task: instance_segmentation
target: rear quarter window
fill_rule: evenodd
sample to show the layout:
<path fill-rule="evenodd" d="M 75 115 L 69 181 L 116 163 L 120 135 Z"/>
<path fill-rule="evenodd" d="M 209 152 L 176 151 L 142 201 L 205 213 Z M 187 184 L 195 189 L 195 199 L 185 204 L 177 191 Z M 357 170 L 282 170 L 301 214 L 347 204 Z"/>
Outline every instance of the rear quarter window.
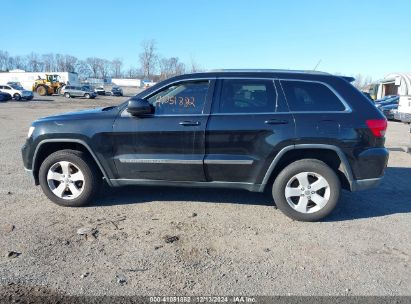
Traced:
<path fill-rule="evenodd" d="M 281 84 L 289 106 L 291 111 L 304 111 L 308 112 L 313 111 L 344 111 L 346 108 L 340 99 L 330 88 L 323 84 L 318 82 L 313 82 L 282 80 Z"/>

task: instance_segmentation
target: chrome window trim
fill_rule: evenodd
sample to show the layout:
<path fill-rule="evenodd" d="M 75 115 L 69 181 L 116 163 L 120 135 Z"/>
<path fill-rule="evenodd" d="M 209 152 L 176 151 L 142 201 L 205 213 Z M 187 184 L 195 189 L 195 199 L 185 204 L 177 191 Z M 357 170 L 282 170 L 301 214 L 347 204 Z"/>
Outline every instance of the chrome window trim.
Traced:
<path fill-rule="evenodd" d="M 157 90 L 146 95 L 144 95 L 143 99 L 149 98 L 149 97 L 154 95 L 161 91 L 164 88 L 171 85 L 178 83 L 184 82 L 199 81 L 209 81 L 216 80 L 217 77 L 206 77 L 202 78 L 190 78 L 177 80 L 166 84 L 162 86 L 158 89 Z"/>
<path fill-rule="evenodd" d="M 286 99 L 288 104 L 287 96 L 284 91 L 282 84 L 283 81 L 304 82 L 320 84 L 326 86 L 340 101 L 344 106 L 346 110 L 340 111 L 289 111 L 292 113 L 344 113 L 351 113 L 352 111 L 351 107 L 349 105 L 341 95 L 331 86 L 327 83 L 321 81 L 313 80 L 290 79 L 281 79 L 281 78 L 277 80 L 279 80 L 281 88 Z"/>

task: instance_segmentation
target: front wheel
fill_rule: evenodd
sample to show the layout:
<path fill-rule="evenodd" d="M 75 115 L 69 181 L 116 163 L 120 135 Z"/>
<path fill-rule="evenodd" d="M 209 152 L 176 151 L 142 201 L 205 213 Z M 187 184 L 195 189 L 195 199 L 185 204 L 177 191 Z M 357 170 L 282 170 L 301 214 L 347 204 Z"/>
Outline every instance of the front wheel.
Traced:
<path fill-rule="evenodd" d="M 274 181 L 272 192 L 274 200 L 278 208 L 286 215 L 293 219 L 301 221 L 316 221 L 321 219 L 330 214 L 337 204 L 339 199 L 341 188 L 340 181 L 335 171 L 323 162 L 315 159 L 304 159 L 292 163 L 283 169 Z"/>
<path fill-rule="evenodd" d="M 20 101 L 21 99 L 21 95 L 17 93 L 14 95 L 14 99 L 17 101 Z"/>
<path fill-rule="evenodd" d="M 90 97 L 90 94 L 87 93 L 83 96 L 87 99 L 90 99 L 91 95 Z"/>
<path fill-rule="evenodd" d="M 64 96 L 64 97 L 69 98 L 71 97 L 69 93 L 65 93 Z"/>
<path fill-rule="evenodd" d="M 43 191 L 48 198 L 55 203 L 62 206 L 73 207 L 83 206 L 92 201 L 98 191 L 100 184 L 100 175 L 98 170 L 94 164 L 93 160 L 83 152 L 74 150 L 62 150 L 51 154 L 44 160 L 40 167 L 39 174 L 39 181 Z"/>

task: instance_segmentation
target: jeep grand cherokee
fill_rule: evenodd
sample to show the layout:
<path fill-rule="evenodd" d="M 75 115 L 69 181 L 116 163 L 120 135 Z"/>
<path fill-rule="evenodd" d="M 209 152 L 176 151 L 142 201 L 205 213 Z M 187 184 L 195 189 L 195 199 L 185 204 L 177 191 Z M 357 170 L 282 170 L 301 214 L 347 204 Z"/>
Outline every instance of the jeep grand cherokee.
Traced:
<path fill-rule="evenodd" d="M 231 70 L 183 75 L 166 80 L 144 91 L 120 105 L 42 118 L 33 123 L 22 151 L 25 169 L 30 172 L 36 185 L 40 184 L 47 197 L 61 206 L 81 206 L 93 200 L 102 180 L 112 187 L 127 185 L 150 185 L 235 188 L 258 192 L 270 191 L 278 208 L 291 218 L 304 221 L 314 221 L 323 218 L 333 210 L 339 199 L 341 188 L 354 191 L 375 187 L 381 182 L 388 159 L 388 151 L 384 148 L 386 120 L 380 111 L 362 94 L 350 84 L 351 79 L 319 72 L 308 72 L 271 70 L 235 71 Z"/>

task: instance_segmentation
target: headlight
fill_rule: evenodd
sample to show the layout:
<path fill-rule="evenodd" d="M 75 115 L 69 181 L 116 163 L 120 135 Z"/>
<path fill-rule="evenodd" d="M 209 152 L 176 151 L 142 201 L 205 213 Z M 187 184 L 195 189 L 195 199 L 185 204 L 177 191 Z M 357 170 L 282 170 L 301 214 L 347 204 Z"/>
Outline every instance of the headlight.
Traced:
<path fill-rule="evenodd" d="M 35 127 L 34 126 L 30 126 L 28 133 L 27 138 L 30 138 L 34 131 Z"/>

